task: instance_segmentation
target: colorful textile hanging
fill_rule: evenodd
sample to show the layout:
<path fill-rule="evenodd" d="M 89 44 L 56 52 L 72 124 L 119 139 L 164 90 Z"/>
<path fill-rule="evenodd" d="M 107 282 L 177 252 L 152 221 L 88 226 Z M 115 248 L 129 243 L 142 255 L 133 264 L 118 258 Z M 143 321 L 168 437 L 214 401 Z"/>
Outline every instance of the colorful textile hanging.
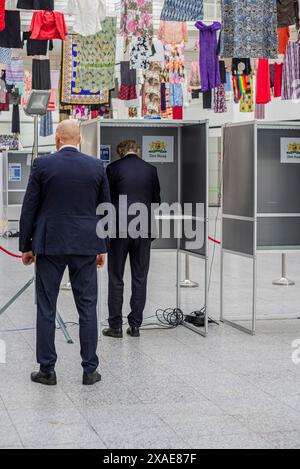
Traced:
<path fill-rule="evenodd" d="M 161 15 L 161 20 L 168 21 L 176 21 L 180 22 L 185 21 L 195 21 L 202 20 L 204 16 L 203 5 L 203 0 L 165 0 L 164 3 Z"/>
<path fill-rule="evenodd" d="M 240 103 L 240 112 L 245 113 L 250 113 L 254 112 L 254 104 L 253 83 L 253 77 L 254 76 L 250 75 L 246 77 L 247 83 L 247 87 L 244 95 Z"/>
<path fill-rule="evenodd" d="M 77 36 L 77 73 L 77 86 L 89 89 L 113 89 L 115 84 L 115 68 L 116 46 L 116 31 L 117 19 L 112 17 L 107 17 L 102 24 L 102 31 L 92 36 Z"/>
<path fill-rule="evenodd" d="M 153 36 L 153 0 L 122 0 L 121 5 L 121 19 L 120 34 L 125 37 L 140 36 L 145 36 L 147 35 L 151 37 Z"/>
<path fill-rule="evenodd" d="M 287 100 L 298 99 L 298 94 L 297 90 L 299 86 L 300 80 L 300 74 L 299 51 L 299 47 L 298 43 L 294 42 L 289 42 L 287 49 L 287 53 L 284 59 L 283 71 L 282 84 L 283 82 L 282 91 L 282 99 Z"/>
<path fill-rule="evenodd" d="M 217 113 L 223 113 L 227 112 L 226 94 L 225 87 L 222 83 L 219 87 L 215 88 L 214 93 L 214 112 Z"/>
<path fill-rule="evenodd" d="M 221 82 L 219 60 L 217 50 L 217 31 L 221 30 L 221 25 L 218 21 L 210 25 L 206 25 L 200 21 L 195 25 L 198 30 L 199 28 L 200 42 L 200 64 L 201 82 L 202 90 L 205 91 L 219 87 L 222 83 Z"/>
<path fill-rule="evenodd" d="M 165 64 L 164 71 L 164 80 L 168 83 L 183 83 L 185 79 L 185 72 L 184 57 L 185 47 L 184 43 L 178 45 L 166 44 L 164 47 Z"/>
<path fill-rule="evenodd" d="M 3 31 L 5 28 L 5 0 L 0 0 L 0 31 Z"/>
<path fill-rule="evenodd" d="M 238 0 L 222 0 L 222 20 L 221 49 L 221 56 L 229 58 L 237 57 L 260 58 L 265 58 L 276 59 L 278 55 L 277 16 L 277 7 L 276 0 L 246 0 L 242 1 Z"/>
<path fill-rule="evenodd" d="M 61 80 L 61 102 L 67 104 L 71 104 L 75 105 L 79 104 L 86 105 L 98 104 L 108 102 L 109 98 L 109 93 L 107 89 L 103 89 L 99 90 L 99 87 L 95 89 L 90 89 L 87 87 L 82 87 L 78 86 L 77 78 L 78 68 L 78 64 L 77 59 L 78 53 L 77 49 L 78 35 L 68 35 L 63 44 L 63 46 Z M 63 111 L 70 109 L 63 107 Z"/>
<path fill-rule="evenodd" d="M 259 59 L 258 64 L 257 76 L 256 83 L 256 104 L 268 104 L 271 100 L 271 87 L 270 74 L 269 59 Z"/>
<path fill-rule="evenodd" d="M 143 96 L 143 116 L 160 116 L 161 105 L 160 86 L 161 68 L 161 64 L 158 62 L 151 62 L 149 69 L 145 73 L 145 80 Z"/>
<path fill-rule="evenodd" d="M 247 86 L 247 79 L 245 75 L 233 75 L 232 78 L 233 88 L 234 98 L 234 102 L 237 103 L 241 102 L 246 92 Z"/>

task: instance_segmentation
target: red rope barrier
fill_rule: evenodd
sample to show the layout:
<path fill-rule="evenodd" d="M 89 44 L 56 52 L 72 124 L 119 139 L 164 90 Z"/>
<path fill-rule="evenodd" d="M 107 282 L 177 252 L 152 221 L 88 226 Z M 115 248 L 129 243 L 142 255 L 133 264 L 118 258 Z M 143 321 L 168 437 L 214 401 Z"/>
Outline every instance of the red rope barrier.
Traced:
<path fill-rule="evenodd" d="M 221 245 L 221 242 L 211 237 L 209 237 L 209 240 L 218 245 Z"/>
<path fill-rule="evenodd" d="M 11 252 L 7 250 L 1 246 L 0 247 L 0 251 L 2 251 L 6 254 L 14 258 L 22 259 L 21 258 L 23 257 L 20 255 L 18 255 Z M 218 245 L 221 245 L 221 242 L 211 237 L 207 238 L 214 243 Z"/>
<path fill-rule="evenodd" d="M 22 259 L 21 258 L 23 257 L 20 255 L 18 255 L 11 252 L 7 250 L 1 246 L 0 247 L 0 251 L 2 251 L 6 254 L 14 258 Z"/>

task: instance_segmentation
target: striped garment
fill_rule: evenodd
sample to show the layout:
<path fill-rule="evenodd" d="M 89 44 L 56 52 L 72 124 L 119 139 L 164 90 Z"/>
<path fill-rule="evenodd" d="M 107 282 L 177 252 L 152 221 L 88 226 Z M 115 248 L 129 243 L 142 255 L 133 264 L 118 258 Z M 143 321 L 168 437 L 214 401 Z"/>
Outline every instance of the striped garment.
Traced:
<path fill-rule="evenodd" d="M 23 84 L 24 80 L 24 64 L 22 59 L 14 57 L 11 59 L 11 63 L 8 67 L 6 71 L 6 83 L 9 85 L 19 85 Z"/>
<path fill-rule="evenodd" d="M 287 49 L 287 53 L 284 59 L 282 85 L 282 100 L 287 100 L 298 99 L 300 95 L 300 73 L 299 50 L 299 44 L 296 42 L 289 42 Z"/>
<path fill-rule="evenodd" d="M 264 104 L 256 104 L 255 107 L 255 119 L 260 120 L 266 119 L 265 118 L 265 111 L 266 105 Z"/>
<path fill-rule="evenodd" d="M 40 122 L 40 136 L 43 137 L 47 137 L 53 135 L 53 118 L 52 113 L 51 111 L 47 111 L 47 113 L 41 117 Z"/>

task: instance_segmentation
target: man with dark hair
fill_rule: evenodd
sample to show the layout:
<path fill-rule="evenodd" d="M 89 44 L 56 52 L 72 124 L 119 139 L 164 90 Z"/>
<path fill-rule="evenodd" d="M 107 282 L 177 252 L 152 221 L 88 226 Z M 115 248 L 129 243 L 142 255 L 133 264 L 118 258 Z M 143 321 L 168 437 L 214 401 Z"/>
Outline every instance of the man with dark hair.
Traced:
<path fill-rule="evenodd" d="M 112 202 L 115 206 L 118 219 L 120 212 L 119 203 L 122 196 L 127 196 L 127 214 L 129 207 L 137 203 L 142 204 L 147 208 L 148 221 L 147 233 L 141 234 L 137 237 L 130 232 L 130 217 L 128 217 L 127 224 L 123 233 L 123 227 L 117 226 L 115 238 L 111 238 L 108 258 L 109 290 L 108 302 L 109 310 L 109 328 L 103 330 L 103 335 L 116 338 L 123 338 L 123 332 L 122 328 L 123 322 L 122 314 L 124 283 L 123 279 L 126 261 L 129 255 L 131 270 L 132 282 L 131 311 L 128 317 L 129 326 L 127 333 L 133 337 L 140 337 L 139 330 L 143 320 L 143 314 L 146 302 L 147 280 L 149 270 L 152 235 L 151 217 L 152 213 L 152 204 L 160 204 L 161 200 L 160 193 L 160 185 L 156 168 L 144 161 L 141 157 L 141 147 L 135 140 L 127 140 L 118 145 L 117 150 L 120 160 L 109 165 L 107 170 Z"/>

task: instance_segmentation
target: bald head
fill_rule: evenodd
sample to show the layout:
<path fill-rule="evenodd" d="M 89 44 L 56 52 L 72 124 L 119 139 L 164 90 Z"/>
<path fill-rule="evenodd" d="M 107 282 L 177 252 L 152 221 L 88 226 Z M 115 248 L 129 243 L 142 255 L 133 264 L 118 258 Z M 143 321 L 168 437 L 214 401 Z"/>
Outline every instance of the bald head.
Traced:
<path fill-rule="evenodd" d="M 80 130 L 77 121 L 73 120 L 63 120 L 58 126 L 56 132 L 56 145 L 57 151 L 64 145 L 71 145 L 78 146 L 80 143 Z"/>

